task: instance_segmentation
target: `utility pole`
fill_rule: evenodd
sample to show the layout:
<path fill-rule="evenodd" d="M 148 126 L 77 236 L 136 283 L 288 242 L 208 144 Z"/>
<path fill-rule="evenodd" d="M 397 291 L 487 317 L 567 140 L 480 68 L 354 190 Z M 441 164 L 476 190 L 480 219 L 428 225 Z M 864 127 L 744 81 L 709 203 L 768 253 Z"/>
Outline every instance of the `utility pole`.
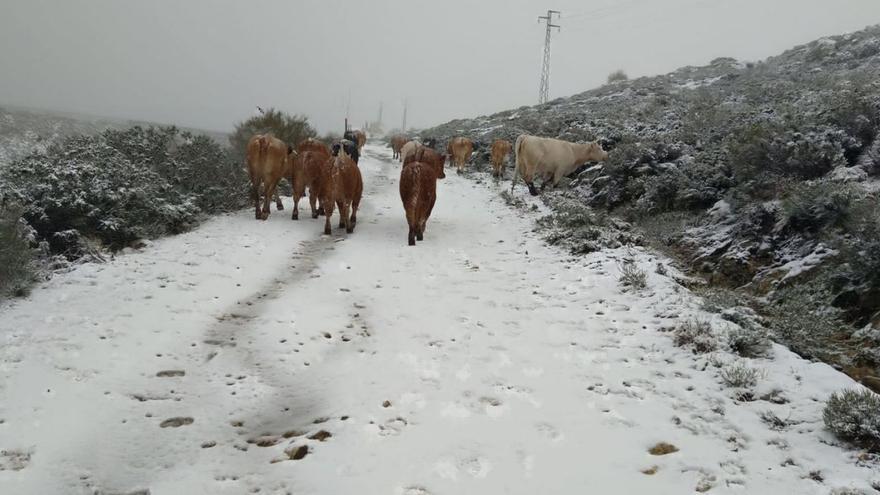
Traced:
<path fill-rule="evenodd" d="M 539 104 L 547 103 L 549 96 L 549 85 L 550 63 L 551 32 L 554 27 L 560 30 L 561 28 L 559 25 L 553 24 L 553 15 L 561 16 L 561 11 L 547 10 L 547 16 L 538 16 L 538 22 L 546 21 L 546 31 L 543 56 L 543 60 L 539 93 Z"/>
<path fill-rule="evenodd" d="M 347 98 L 346 103 L 346 107 L 345 128 L 345 132 L 348 132 L 349 130 L 350 108 L 351 104 L 351 90 L 349 89 Z"/>
<path fill-rule="evenodd" d="M 406 124 L 407 118 L 408 102 L 406 98 L 404 101 L 403 118 L 402 127 L 401 129 L 403 133 L 406 133 Z"/>
<path fill-rule="evenodd" d="M 380 101 L 379 109 L 378 114 L 377 124 L 381 127 L 383 115 L 383 102 Z"/>

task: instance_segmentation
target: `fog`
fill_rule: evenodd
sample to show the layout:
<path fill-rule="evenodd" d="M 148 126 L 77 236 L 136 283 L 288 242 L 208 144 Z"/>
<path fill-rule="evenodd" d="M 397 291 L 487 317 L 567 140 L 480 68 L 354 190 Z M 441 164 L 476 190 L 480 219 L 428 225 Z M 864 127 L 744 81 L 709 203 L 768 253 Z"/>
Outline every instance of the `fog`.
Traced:
<path fill-rule="evenodd" d="M 347 108 L 355 127 L 376 119 L 381 102 L 385 127 L 399 127 L 404 99 L 408 102 L 408 125 L 422 126 L 537 103 L 544 26 L 536 21 L 549 8 L 562 11 L 561 32 L 553 34 L 550 98 L 576 93 L 602 84 L 610 71 L 623 68 L 631 77 L 667 72 L 684 65 L 704 64 L 721 55 L 756 61 L 821 36 L 844 33 L 880 22 L 880 3 L 876 0 L 548 0 L 503 0 L 453 1 L 373 0 L 365 3 L 336 0 L 262 1 L 189 0 L 0 0 L 0 103 L 226 130 L 254 113 L 257 105 L 307 115 L 321 131 L 340 130 Z"/>

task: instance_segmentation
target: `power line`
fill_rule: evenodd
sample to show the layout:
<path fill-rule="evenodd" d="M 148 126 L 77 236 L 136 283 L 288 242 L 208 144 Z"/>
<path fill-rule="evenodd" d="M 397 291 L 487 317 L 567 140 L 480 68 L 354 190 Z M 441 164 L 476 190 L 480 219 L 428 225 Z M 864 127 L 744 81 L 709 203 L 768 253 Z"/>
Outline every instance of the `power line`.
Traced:
<path fill-rule="evenodd" d="M 553 15 L 561 16 L 561 11 L 548 10 L 546 16 L 539 16 L 538 19 L 539 24 L 542 20 L 546 22 L 546 30 L 541 77 L 539 91 L 539 104 L 547 103 L 549 96 L 550 53 L 551 37 L 552 28 L 556 27 L 559 31 L 561 26 L 553 24 Z"/>

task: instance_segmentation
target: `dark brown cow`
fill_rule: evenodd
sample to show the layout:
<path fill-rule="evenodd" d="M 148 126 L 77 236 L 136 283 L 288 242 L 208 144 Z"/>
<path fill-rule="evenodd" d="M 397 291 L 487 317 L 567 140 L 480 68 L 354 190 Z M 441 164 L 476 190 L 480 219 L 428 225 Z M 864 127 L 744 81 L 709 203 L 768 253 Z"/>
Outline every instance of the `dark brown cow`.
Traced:
<path fill-rule="evenodd" d="M 406 143 L 408 139 L 404 136 L 400 135 L 396 135 L 391 138 L 390 143 L 393 153 L 393 159 L 399 159 L 402 148 Z"/>
<path fill-rule="evenodd" d="M 332 234 L 331 219 L 335 204 L 338 208 L 340 215 L 339 227 L 345 227 L 347 233 L 353 233 L 357 220 L 356 215 L 363 192 L 363 183 L 360 171 L 356 163 L 345 151 L 344 147 L 340 147 L 338 155 L 327 160 L 322 168 L 320 179 L 321 192 L 320 198 L 324 208 L 325 218 L 324 235 Z"/>
<path fill-rule="evenodd" d="M 265 220 L 269 217 L 269 208 L 271 200 L 275 194 L 278 182 L 282 177 L 290 173 L 292 162 L 296 157 L 296 152 L 282 141 L 271 136 L 257 134 L 250 139 L 247 146 L 247 168 L 251 183 L 251 197 L 255 205 L 255 218 Z M 264 198 L 261 212 L 260 203 L 260 191 L 262 185 Z M 276 204 L 280 204 L 280 198 Z"/>
<path fill-rule="evenodd" d="M 408 245 L 415 245 L 417 240 L 423 240 L 426 223 L 430 216 L 436 200 L 436 184 L 438 179 L 445 178 L 443 164 L 446 158 L 430 149 L 425 149 L 423 157 L 432 159 L 431 163 L 411 160 L 405 163 L 402 168 L 399 186 L 401 198 L 404 207 L 409 228 L 408 235 Z M 428 151 L 432 152 L 435 156 L 430 155 Z"/>

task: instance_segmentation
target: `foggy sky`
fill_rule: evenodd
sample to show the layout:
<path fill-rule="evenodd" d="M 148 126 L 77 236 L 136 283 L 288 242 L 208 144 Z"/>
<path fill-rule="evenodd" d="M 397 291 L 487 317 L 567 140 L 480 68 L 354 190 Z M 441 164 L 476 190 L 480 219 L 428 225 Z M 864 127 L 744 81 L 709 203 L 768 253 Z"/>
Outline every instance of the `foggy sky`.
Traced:
<path fill-rule="evenodd" d="M 409 101 L 409 125 L 425 126 L 536 103 L 544 30 L 536 18 L 550 8 L 562 11 L 562 31 L 553 35 L 551 98 L 574 94 L 602 84 L 608 73 L 620 67 L 632 77 L 669 72 L 681 66 L 704 64 L 721 55 L 755 61 L 820 37 L 857 30 L 880 21 L 880 0 L 483 0 L 457 1 L 381 0 L 359 1 L 321 0 L 0 0 L 0 104 L 20 105 L 223 130 L 254 114 L 256 105 L 307 115 L 321 131 L 341 129 L 349 93 L 354 126 L 376 118 L 381 100 L 386 128 L 399 126 L 404 97 Z"/>

